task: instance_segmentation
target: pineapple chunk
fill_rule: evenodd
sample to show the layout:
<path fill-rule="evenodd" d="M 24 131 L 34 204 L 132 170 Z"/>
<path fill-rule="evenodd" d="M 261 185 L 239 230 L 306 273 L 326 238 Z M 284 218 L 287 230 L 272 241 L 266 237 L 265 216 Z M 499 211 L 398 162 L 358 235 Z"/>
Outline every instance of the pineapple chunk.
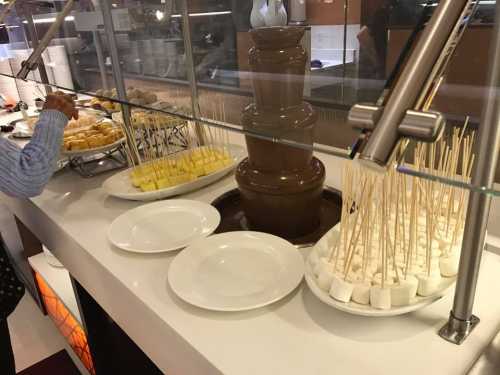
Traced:
<path fill-rule="evenodd" d="M 133 185 L 144 191 L 151 191 L 165 188 L 185 183 L 206 175 L 211 174 L 232 165 L 234 161 L 227 149 L 218 147 L 204 147 L 190 150 L 181 154 L 173 159 L 162 159 L 143 165 L 136 167 L 130 174 L 130 178 Z"/>
<path fill-rule="evenodd" d="M 153 191 L 157 190 L 157 187 L 155 182 L 154 181 L 150 181 L 148 182 L 144 182 L 144 183 L 140 185 L 142 191 L 145 192 Z"/>
<path fill-rule="evenodd" d="M 161 178 L 156 181 L 156 185 L 158 189 L 162 189 L 167 188 L 172 186 L 171 179 L 167 178 L 168 177 L 164 177 L 162 178 Z"/>

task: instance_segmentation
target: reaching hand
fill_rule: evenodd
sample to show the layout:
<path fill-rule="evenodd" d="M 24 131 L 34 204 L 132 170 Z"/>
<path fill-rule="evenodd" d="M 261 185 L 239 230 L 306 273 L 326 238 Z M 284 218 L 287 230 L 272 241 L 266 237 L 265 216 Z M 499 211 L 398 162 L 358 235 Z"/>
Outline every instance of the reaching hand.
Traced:
<path fill-rule="evenodd" d="M 73 117 L 76 120 L 79 116 L 78 111 L 75 107 L 74 100 L 68 95 L 59 91 L 54 93 L 47 95 L 43 109 L 46 110 L 57 110 L 65 114 L 70 121 Z"/>

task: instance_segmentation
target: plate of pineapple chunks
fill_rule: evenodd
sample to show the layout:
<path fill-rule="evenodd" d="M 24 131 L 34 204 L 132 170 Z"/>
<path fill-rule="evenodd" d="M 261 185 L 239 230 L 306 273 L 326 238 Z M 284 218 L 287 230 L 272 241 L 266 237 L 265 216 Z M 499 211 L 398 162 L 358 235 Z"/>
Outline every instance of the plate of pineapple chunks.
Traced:
<path fill-rule="evenodd" d="M 110 151 L 118 147 L 125 142 L 126 139 L 121 128 L 111 121 L 104 120 L 100 121 L 95 121 L 87 126 L 76 129 L 72 131 L 65 131 L 64 136 L 62 152 L 61 153 L 66 156 L 80 156 L 105 152 Z"/>
<path fill-rule="evenodd" d="M 103 187 L 109 195 L 123 199 L 138 201 L 148 201 L 157 200 L 188 193 L 215 182 L 229 173 L 246 157 L 246 149 L 240 146 L 229 144 L 221 146 L 204 146 L 186 150 L 170 156 L 152 161 L 121 172 L 111 177 L 104 182 Z"/>

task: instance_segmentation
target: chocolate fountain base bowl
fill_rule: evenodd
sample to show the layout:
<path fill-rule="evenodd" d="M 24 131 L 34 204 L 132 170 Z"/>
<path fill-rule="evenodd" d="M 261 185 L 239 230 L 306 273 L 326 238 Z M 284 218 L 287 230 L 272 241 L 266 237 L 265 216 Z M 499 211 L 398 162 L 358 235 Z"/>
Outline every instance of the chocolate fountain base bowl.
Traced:
<path fill-rule="evenodd" d="M 289 237 L 293 236 L 300 237 L 315 230 L 319 225 L 319 216 L 323 187 L 322 179 L 316 187 L 303 191 L 287 194 L 268 194 L 244 187 L 240 182 L 239 188 L 242 199 L 242 204 L 249 226 L 257 231 L 269 233 L 281 237 Z"/>
<path fill-rule="evenodd" d="M 292 234 L 285 236 L 281 236 L 295 245 L 303 247 L 312 246 L 318 241 L 334 226 L 340 221 L 341 216 L 342 202 L 341 193 L 333 188 L 325 188 L 322 194 L 320 208 L 319 223 L 308 233 L 300 235 Z M 242 199 L 239 189 L 234 189 L 224 194 L 212 202 L 212 205 L 218 210 L 221 215 L 221 222 L 215 233 L 221 233 L 245 230 L 259 230 L 259 228 L 252 227 L 245 216 Z"/>

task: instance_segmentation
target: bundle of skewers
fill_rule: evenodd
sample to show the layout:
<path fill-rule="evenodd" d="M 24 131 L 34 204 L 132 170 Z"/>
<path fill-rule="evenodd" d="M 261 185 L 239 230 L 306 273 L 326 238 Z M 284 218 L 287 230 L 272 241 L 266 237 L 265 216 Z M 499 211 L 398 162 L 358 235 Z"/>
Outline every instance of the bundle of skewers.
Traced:
<path fill-rule="evenodd" d="M 143 125 L 141 131 L 135 132 L 129 128 L 127 154 L 132 169 L 130 173 L 130 179 L 133 186 L 145 192 L 168 188 L 193 181 L 199 178 L 216 172 L 234 164 L 234 159 L 231 154 L 231 149 L 229 145 L 229 136 L 227 130 L 209 127 L 202 124 L 189 121 L 183 126 L 178 128 L 180 135 L 186 142 L 182 146 L 176 143 L 163 131 L 164 125 L 160 116 L 151 116 Z"/>
<path fill-rule="evenodd" d="M 328 250 L 322 254 L 313 251 L 309 259 L 318 286 L 337 301 L 370 305 L 377 310 L 414 304 L 417 296 L 426 297 L 438 294 L 449 284 L 445 279 L 455 277 L 458 269 L 468 195 L 464 190 L 434 181 L 400 174 L 394 168 L 384 175 L 373 173 L 351 162 L 343 169 L 343 202 L 341 223 L 330 233 Z M 414 150 L 412 168 L 425 174 L 458 179 L 466 183 L 470 178 L 474 159 L 472 151 L 474 136 L 473 132 L 466 135 L 466 125 L 461 129 L 454 129 L 451 135 L 451 141 L 441 140 L 434 144 L 418 143 Z"/>

